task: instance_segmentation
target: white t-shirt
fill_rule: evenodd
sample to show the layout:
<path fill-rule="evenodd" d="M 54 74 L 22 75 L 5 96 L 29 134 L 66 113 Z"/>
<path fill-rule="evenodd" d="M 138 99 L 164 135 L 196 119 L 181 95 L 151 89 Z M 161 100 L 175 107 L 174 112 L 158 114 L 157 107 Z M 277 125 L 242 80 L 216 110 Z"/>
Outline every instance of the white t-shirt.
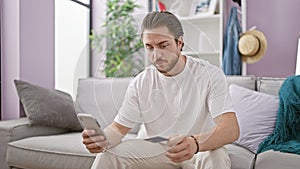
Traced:
<path fill-rule="evenodd" d="M 226 79 L 222 70 L 217 67 L 212 65 L 205 61 L 187 56 L 186 64 L 184 69 L 180 74 L 171 77 L 161 74 L 154 66 L 150 66 L 141 73 L 132 81 L 127 90 L 124 101 L 117 115 L 114 120 L 118 123 L 130 128 L 134 127 L 138 123 L 144 123 L 145 133 L 142 137 L 151 137 L 159 135 L 167 137 L 179 134 L 189 135 L 204 132 L 213 127 L 214 123 L 212 119 L 226 112 L 234 112 L 228 90 Z"/>

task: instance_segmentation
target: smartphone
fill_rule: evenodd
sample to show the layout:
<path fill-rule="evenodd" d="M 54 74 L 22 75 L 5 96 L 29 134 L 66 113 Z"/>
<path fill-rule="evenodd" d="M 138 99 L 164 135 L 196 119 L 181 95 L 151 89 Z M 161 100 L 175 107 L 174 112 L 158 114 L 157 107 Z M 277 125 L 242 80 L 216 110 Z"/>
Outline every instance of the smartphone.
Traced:
<path fill-rule="evenodd" d="M 106 138 L 105 134 L 101 128 L 101 126 L 93 115 L 89 114 L 82 113 L 78 113 L 77 116 L 78 119 L 81 125 L 84 129 L 91 129 L 96 131 L 95 135 L 101 135 L 105 137 Z"/>

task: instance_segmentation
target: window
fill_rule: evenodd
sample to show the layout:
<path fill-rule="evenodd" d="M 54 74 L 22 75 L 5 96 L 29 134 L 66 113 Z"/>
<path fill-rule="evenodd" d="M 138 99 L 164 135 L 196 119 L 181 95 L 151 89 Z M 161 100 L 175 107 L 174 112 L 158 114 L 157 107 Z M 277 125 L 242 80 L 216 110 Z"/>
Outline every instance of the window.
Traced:
<path fill-rule="evenodd" d="M 89 45 L 90 23 L 90 12 L 91 12 L 89 7 L 92 0 L 72 0 L 66 1 L 56 0 L 55 3 L 55 88 L 69 93 L 74 97 L 76 96 L 77 82 L 78 78 L 82 78 L 89 77 L 90 73 L 90 56 Z"/>

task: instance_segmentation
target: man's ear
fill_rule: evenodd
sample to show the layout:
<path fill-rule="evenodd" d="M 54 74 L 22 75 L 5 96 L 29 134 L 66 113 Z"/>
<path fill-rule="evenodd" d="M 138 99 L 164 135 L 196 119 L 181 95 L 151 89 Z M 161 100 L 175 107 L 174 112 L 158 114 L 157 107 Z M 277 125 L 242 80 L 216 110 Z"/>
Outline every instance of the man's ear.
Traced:
<path fill-rule="evenodd" d="M 183 36 L 180 36 L 178 39 L 178 46 L 182 52 L 183 45 L 184 47 Z"/>

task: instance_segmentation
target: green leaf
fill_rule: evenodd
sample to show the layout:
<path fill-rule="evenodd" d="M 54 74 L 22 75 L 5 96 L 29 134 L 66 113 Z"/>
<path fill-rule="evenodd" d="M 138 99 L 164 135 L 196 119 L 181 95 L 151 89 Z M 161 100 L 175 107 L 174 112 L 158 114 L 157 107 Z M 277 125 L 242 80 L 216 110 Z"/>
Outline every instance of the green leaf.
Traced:
<path fill-rule="evenodd" d="M 139 35 L 137 36 L 138 28 L 134 21 L 134 18 L 132 14 L 135 9 L 140 7 L 135 1 L 131 0 L 107 0 L 107 4 L 106 19 L 105 23 L 101 26 L 106 31 L 101 31 L 101 33 L 97 33 L 93 30 L 89 38 L 90 38 L 93 47 L 99 49 L 99 51 L 103 51 L 105 49 L 106 59 L 104 62 L 105 66 L 104 71 L 107 77 L 111 77 L 113 76 L 118 77 L 131 76 L 137 73 L 143 68 L 142 61 L 139 56 L 138 58 L 133 58 L 133 54 L 140 50 L 144 46 L 140 40 Z M 106 43 L 106 50 L 103 46 L 103 43 Z"/>

